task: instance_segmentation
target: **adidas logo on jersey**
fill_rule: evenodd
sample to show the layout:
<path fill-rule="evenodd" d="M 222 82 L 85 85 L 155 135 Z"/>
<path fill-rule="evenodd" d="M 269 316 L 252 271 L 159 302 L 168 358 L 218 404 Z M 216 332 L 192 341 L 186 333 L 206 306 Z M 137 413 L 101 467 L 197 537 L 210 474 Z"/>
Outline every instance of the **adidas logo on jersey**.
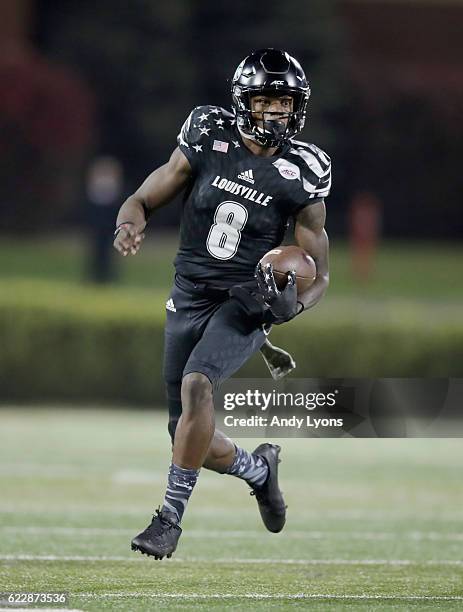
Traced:
<path fill-rule="evenodd" d="M 172 298 L 169 298 L 166 303 L 166 309 L 173 312 L 176 312 L 176 308 L 175 306 Z"/>
<path fill-rule="evenodd" d="M 246 181 L 252 184 L 254 184 L 253 172 L 251 168 L 250 170 L 245 171 L 237 175 L 239 179 Z"/>

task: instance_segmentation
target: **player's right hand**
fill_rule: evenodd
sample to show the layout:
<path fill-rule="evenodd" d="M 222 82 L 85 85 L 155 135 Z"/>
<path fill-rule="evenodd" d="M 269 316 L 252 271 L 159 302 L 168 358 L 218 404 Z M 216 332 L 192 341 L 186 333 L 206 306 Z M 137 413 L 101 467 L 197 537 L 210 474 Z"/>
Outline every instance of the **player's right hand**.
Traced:
<path fill-rule="evenodd" d="M 257 280 L 258 286 L 265 303 L 269 306 L 271 317 L 265 322 L 279 324 L 289 321 L 299 314 L 301 305 L 297 300 L 297 294 L 296 275 L 294 271 L 290 271 L 287 276 L 287 285 L 280 291 L 277 286 L 273 272 L 273 267 L 271 263 L 263 265 L 259 262 L 256 268 L 255 276 Z"/>
<path fill-rule="evenodd" d="M 114 242 L 113 244 L 114 248 L 120 252 L 123 256 L 127 256 L 128 254 L 135 255 L 138 251 L 144 238 L 144 234 L 140 228 L 133 224 L 123 223 L 116 229 Z"/>

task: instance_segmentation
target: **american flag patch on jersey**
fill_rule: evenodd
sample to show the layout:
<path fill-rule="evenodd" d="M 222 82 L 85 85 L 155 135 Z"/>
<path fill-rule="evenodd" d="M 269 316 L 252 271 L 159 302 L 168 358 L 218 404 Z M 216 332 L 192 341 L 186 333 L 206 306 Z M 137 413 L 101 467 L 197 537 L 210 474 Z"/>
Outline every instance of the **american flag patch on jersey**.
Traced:
<path fill-rule="evenodd" d="M 214 140 L 212 150 L 221 152 L 226 153 L 228 150 L 229 143 L 218 140 Z"/>

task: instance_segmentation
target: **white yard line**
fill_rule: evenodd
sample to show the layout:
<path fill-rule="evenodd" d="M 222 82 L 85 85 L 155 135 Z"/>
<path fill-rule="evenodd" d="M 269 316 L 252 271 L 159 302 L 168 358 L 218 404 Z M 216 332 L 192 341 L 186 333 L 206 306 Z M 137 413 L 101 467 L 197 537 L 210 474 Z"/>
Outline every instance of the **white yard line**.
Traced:
<path fill-rule="evenodd" d="M 89 593 L 75 594 L 75 598 L 98 599 L 141 598 L 196 599 L 200 600 L 215 599 L 240 599 L 263 600 L 306 599 L 319 600 L 326 599 L 347 600 L 351 599 L 358 600 L 395 600 L 418 601 L 463 601 L 463 596 L 450 596 L 412 595 L 388 595 L 372 594 L 346 595 L 318 593 L 314 594 L 308 593 L 287 594 L 279 593 L 274 594 L 250 593 L 237 594 L 231 593 L 215 593 L 211 594 L 193 593 L 130 593 L 105 593 L 99 594 Z"/>
<path fill-rule="evenodd" d="M 222 558 L 216 559 L 192 557 L 188 558 L 177 558 L 168 561 L 168 563 L 201 563 L 224 564 L 267 564 L 290 565 L 367 565 L 410 566 L 427 565 L 432 566 L 463 566 L 463 560 L 427 560 L 421 561 L 401 559 L 313 559 L 249 558 Z M 139 556 L 106 556 L 62 555 L 31 555 L 25 554 L 9 555 L 0 555 L 0 560 L 7 561 L 45 561 L 106 562 L 110 561 L 119 562 L 147 562 L 146 558 Z"/>
<path fill-rule="evenodd" d="M 433 531 L 387 532 L 331 531 L 312 531 L 288 531 L 284 534 L 286 539 L 308 539 L 313 540 L 336 539 L 385 541 L 394 540 L 429 541 L 463 541 L 463 533 L 441 533 Z M 88 536 L 128 536 L 134 533 L 134 529 L 112 528 L 71 527 L 26 526 L 0 526 L 0 533 L 11 534 L 44 535 L 75 536 L 83 537 Z M 195 538 L 210 539 L 221 538 L 239 539 L 256 538 L 265 538 L 269 535 L 265 531 L 251 530 L 204 530 L 190 529 L 185 532 L 185 536 Z"/>

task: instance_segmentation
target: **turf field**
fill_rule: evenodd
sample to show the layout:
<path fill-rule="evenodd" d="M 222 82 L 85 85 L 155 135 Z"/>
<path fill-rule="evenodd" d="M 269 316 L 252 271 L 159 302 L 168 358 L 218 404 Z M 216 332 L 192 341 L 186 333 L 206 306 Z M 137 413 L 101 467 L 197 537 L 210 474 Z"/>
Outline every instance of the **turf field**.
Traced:
<path fill-rule="evenodd" d="M 76 610 L 270 610 L 294 609 L 329 610 L 461 610 L 463 606 L 463 501 L 462 480 L 463 446 L 460 439 L 338 439 L 282 440 L 281 477 L 289 508 L 287 528 L 280 534 L 266 533 L 245 484 L 234 478 L 203 471 L 187 512 L 178 551 L 171 560 L 158 562 L 130 551 L 130 538 L 147 525 L 152 510 L 161 500 L 170 450 L 163 416 L 159 413 L 123 410 L 36 408 L 1 408 L 0 412 L 0 591 L 69 592 L 69 607 Z M 244 440 L 242 445 L 252 449 L 253 440 Z"/>

